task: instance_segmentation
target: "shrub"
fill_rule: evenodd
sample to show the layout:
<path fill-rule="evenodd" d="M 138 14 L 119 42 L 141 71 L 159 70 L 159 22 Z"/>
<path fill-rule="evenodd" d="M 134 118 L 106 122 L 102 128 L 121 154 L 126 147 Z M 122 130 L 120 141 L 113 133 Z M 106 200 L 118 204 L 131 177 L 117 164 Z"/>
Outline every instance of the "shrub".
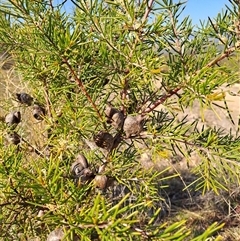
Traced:
<path fill-rule="evenodd" d="M 189 17 L 181 18 L 184 3 L 174 4 L 172 0 L 152 1 L 71 1 L 74 7 L 73 13 L 64 12 L 65 1 L 55 6 L 51 1 L 8 0 L 0 4 L 0 34 L 1 43 L 14 60 L 15 70 L 28 88 L 8 98 L 7 110 L 21 111 L 21 123 L 1 123 L 2 136 L 0 153 L 1 193 L 1 235 L 4 240 L 31 240 L 36 239 L 45 240 L 49 233 L 68 239 L 95 240 L 184 240 L 190 237 L 194 240 L 206 240 L 224 225 L 216 222 L 199 235 L 190 236 L 191 228 L 187 228 L 184 220 L 168 224 L 164 218 L 171 208 L 166 188 L 169 179 L 175 176 L 181 177 L 181 173 L 170 171 L 171 165 L 165 167 L 164 160 L 182 158 L 190 167 L 193 156 L 197 156 L 197 166 L 188 170 L 197 177 L 185 186 L 190 196 L 200 190 L 204 194 L 211 190 L 218 194 L 239 183 L 239 165 L 238 161 L 240 145 L 237 122 L 232 131 L 223 130 L 215 126 L 208 126 L 204 121 L 179 115 L 191 107 L 199 106 L 199 112 L 209 109 L 214 112 L 221 101 L 226 104 L 221 108 L 226 110 L 230 120 L 234 121 L 225 98 L 231 86 L 239 81 L 239 74 L 222 60 L 236 56 L 240 46 L 239 1 L 233 0 L 227 10 L 197 27 L 193 26 Z M 34 97 L 30 102 L 26 102 L 26 93 Z M 11 116 L 20 117 L 14 112 Z"/>

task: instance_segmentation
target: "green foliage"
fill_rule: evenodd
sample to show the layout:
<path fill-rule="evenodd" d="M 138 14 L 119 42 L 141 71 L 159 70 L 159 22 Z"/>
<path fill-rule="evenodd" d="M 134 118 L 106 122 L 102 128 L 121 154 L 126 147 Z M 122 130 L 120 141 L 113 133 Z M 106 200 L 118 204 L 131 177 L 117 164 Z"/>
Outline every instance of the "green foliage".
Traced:
<path fill-rule="evenodd" d="M 54 7 L 51 1 L 9 0 L 0 2 L 0 46 L 4 46 L 12 56 L 15 62 L 15 69 L 26 83 L 36 102 L 47 110 L 43 121 L 31 120 L 29 110 L 33 107 L 27 107 L 18 103 L 18 107 L 24 114 L 21 121 L 29 124 L 18 126 L 15 131 L 21 136 L 21 145 L 7 145 L 1 137 L 0 158 L 0 198 L 0 235 L 5 240 L 38 240 L 46 240 L 47 235 L 57 227 L 66 227 L 65 237 L 72 241 L 75 234 L 81 240 L 189 240 L 192 235 L 184 220 L 168 224 L 163 221 L 168 208 L 164 193 L 164 181 L 175 175 L 168 174 L 168 169 L 156 170 L 152 168 L 146 170 L 138 160 L 146 153 L 151 155 L 152 163 L 179 155 L 189 164 L 193 155 L 198 155 L 199 163 L 191 170 L 198 178 L 190 185 L 204 193 L 213 189 L 217 194 L 223 190 L 228 190 L 232 183 L 239 184 L 239 160 L 240 143 L 238 131 L 227 133 L 220 129 L 202 125 L 197 120 L 189 121 L 186 117 L 179 119 L 178 114 L 198 102 L 202 113 L 207 109 L 215 110 L 218 101 L 225 101 L 225 108 L 228 112 L 229 118 L 233 121 L 225 99 L 227 91 L 221 89 L 224 85 L 227 89 L 239 80 L 239 74 L 226 64 L 218 64 L 226 58 L 233 58 L 240 47 L 239 18 L 240 4 L 237 0 L 233 1 L 228 9 L 198 28 L 193 26 L 189 17 L 181 19 L 184 3 L 174 4 L 172 0 L 152 1 L 106 1 L 102 0 L 72 1 L 75 11 L 69 15 L 63 11 L 65 2 Z M 141 134 L 127 138 L 124 128 L 116 129 L 108 123 L 104 112 L 108 101 L 125 116 L 141 114 L 144 118 L 144 129 Z M 114 184 L 105 190 L 98 190 L 94 179 L 87 182 L 77 182 L 72 179 L 70 167 L 78 153 L 84 154 L 94 175 L 102 174 L 114 180 Z M 103 130 L 113 135 L 115 139 L 121 135 L 120 143 L 109 150 L 94 146 L 94 139 L 97 133 Z M 206 231 L 192 240 L 206 240 L 222 228 L 223 224 L 213 223 Z M 1 123 L 2 138 L 13 132 L 5 123 Z"/>

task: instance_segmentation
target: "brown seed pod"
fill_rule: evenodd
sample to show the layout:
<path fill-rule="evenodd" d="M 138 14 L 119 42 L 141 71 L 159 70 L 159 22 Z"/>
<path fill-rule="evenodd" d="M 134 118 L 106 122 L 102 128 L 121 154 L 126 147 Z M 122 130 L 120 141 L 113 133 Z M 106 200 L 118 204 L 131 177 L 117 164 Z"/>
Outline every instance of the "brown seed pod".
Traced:
<path fill-rule="evenodd" d="M 76 162 L 81 163 L 81 165 L 85 168 L 89 167 L 88 166 L 88 162 L 86 158 L 83 154 L 78 154 L 76 158 Z"/>
<path fill-rule="evenodd" d="M 112 119 L 112 123 L 111 123 L 114 128 L 117 129 L 121 129 L 123 125 L 124 119 L 124 114 L 123 116 L 122 112 L 118 111 L 120 112 L 117 112 L 114 114 L 113 115 L 111 119 Z"/>
<path fill-rule="evenodd" d="M 93 139 L 97 146 L 108 150 L 112 150 L 111 149 L 114 143 L 114 139 L 112 135 L 109 133 L 104 131 L 100 131 L 100 132 L 95 135 L 94 135 Z"/>
<path fill-rule="evenodd" d="M 22 104 L 27 104 L 29 107 L 32 103 L 33 101 L 33 99 L 29 94 L 22 92 L 24 93 L 16 93 L 17 100 Z"/>
<path fill-rule="evenodd" d="M 78 179 L 79 180 L 83 183 L 85 183 L 89 181 L 93 180 L 93 179 L 95 176 L 92 171 L 93 170 L 88 169 L 90 168 L 85 168 L 81 173 L 81 174 Z"/>
<path fill-rule="evenodd" d="M 107 118 L 111 119 L 112 116 L 117 110 L 114 108 L 109 104 L 107 104 L 105 109 L 104 112 Z"/>
<path fill-rule="evenodd" d="M 44 108 L 38 104 L 34 104 L 33 109 L 33 115 L 35 119 L 39 120 L 43 120 L 43 116 L 45 116 L 46 112 Z"/>
<path fill-rule="evenodd" d="M 13 133 L 8 133 L 6 137 L 7 141 L 12 144 L 17 145 L 20 143 L 21 140 L 20 136 L 15 132 L 11 132 Z"/>
<path fill-rule="evenodd" d="M 75 162 L 72 163 L 70 170 L 72 175 L 76 182 L 77 181 L 85 182 L 91 180 L 92 180 L 94 175 L 92 171 L 88 168 L 88 162 L 85 156 L 81 154 L 79 154 L 76 159 Z"/>
<path fill-rule="evenodd" d="M 108 104 L 106 107 L 104 112 L 107 118 L 107 123 L 110 123 L 115 129 L 119 129 L 122 128 L 123 123 L 124 121 L 124 117 L 121 111 L 118 110 L 114 108 L 110 105 Z"/>
<path fill-rule="evenodd" d="M 79 155 L 77 156 L 75 162 L 72 163 L 71 169 L 71 173 L 74 175 L 78 175 L 83 169 L 88 168 L 88 162 L 85 156 L 81 154 L 77 154 Z"/>
<path fill-rule="evenodd" d="M 8 124 L 6 125 L 13 127 L 11 128 L 15 128 L 21 121 L 21 113 L 19 111 L 15 111 L 13 112 L 12 112 L 6 115 L 5 120 L 5 122 Z"/>
<path fill-rule="evenodd" d="M 144 117 L 140 115 L 136 116 L 127 116 L 124 122 L 123 129 L 125 133 L 127 138 L 129 138 L 131 136 L 135 136 L 140 134 L 140 133 L 143 129 L 143 125 Z"/>
<path fill-rule="evenodd" d="M 107 186 L 108 179 L 106 175 L 96 175 L 94 179 L 95 186 L 101 189 L 105 189 Z"/>

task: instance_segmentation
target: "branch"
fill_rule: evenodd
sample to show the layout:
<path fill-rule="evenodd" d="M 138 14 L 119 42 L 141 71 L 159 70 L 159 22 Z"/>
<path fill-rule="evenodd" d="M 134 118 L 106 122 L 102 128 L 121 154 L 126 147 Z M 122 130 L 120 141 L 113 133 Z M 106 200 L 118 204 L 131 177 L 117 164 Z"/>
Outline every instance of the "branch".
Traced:
<path fill-rule="evenodd" d="M 145 12 L 145 13 L 142 19 L 142 23 L 144 23 L 147 19 L 152 9 L 152 6 L 154 2 L 154 0 L 149 0 L 148 4 L 147 2 L 147 6 Z"/>
<path fill-rule="evenodd" d="M 85 88 L 82 82 L 78 77 L 72 67 L 69 63 L 68 59 L 64 57 L 62 57 L 63 64 L 64 63 L 65 63 L 71 72 L 75 80 L 75 81 L 78 85 L 84 94 L 92 105 L 100 119 L 103 121 L 103 119 L 97 107 L 88 93 Z M 42 33 L 48 40 L 53 47 L 59 52 L 59 50 L 55 43 L 53 41 L 48 34 L 46 34 L 40 26 L 33 21 L 33 22 L 38 30 L 42 32 Z M 103 123 L 105 128 L 106 128 L 105 124 Z"/>
<path fill-rule="evenodd" d="M 18 134 L 16 133 L 20 139 L 22 141 L 28 145 L 34 152 L 35 153 L 41 157 L 46 158 L 46 157 L 43 153 L 33 146 L 25 139 Z"/>
<path fill-rule="evenodd" d="M 164 102 L 165 102 L 165 100 L 169 98 L 173 95 L 177 94 L 178 91 L 181 90 L 181 87 L 178 87 L 173 90 L 170 90 L 169 92 L 165 94 L 159 99 L 154 102 L 141 113 L 142 116 L 144 116 L 148 113 L 152 111 L 158 106 Z"/>
<path fill-rule="evenodd" d="M 88 100 L 91 104 L 97 113 L 98 117 L 103 121 L 103 118 L 98 109 L 96 105 L 93 101 L 92 99 L 85 88 L 80 78 L 79 79 L 77 75 L 70 64 L 67 59 L 63 57 L 63 63 L 65 63 L 69 69 L 74 78 L 75 81 L 82 91 L 85 96 L 86 96 Z M 104 122 L 103 123 L 105 126 Z"/>
<path fill-rule="evenodd" d="M 224 51 L 224 53 L 223 53 L 215 58 L 215 59 L 208 63 L 205 67 L 211 67 L 216 64 L 222 60 L 227 57 L 238 49 L 240 48 L 240 42 L 238 42 L 237 41 L 236 46 L 232 47 L 229 48 Z"/>

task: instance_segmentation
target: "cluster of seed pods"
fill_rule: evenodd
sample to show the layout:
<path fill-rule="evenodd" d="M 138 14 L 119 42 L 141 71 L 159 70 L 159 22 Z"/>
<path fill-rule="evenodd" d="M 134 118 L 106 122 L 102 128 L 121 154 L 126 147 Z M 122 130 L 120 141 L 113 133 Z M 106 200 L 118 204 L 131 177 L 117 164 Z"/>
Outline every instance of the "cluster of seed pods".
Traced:
<path fill-rule="evenodd" d="M 102 174 L 98 172 L 97 174 L 92 171 L 86 158 L 83 154 L 78 154 L 74 162 L 72 163 L 71 168 L 71 173 L 75 183 L 78 184 L 79 182 L 84 183 L 88 183 L 92 181 L 93 180 L 96 187 L 102 190 L 104 190 L 107 186 L 108 180 L 107 176 Z"/>
<path fill-rule="evenodd" d="M 133 116 L 129 115 L 124 118 L 123 113 L 115 108 L 109 104 L 107 104 L 104 112 L 107 118 L 107 123 L 112 125 L 116 133 L 114 136 L 107 131 L 100 131 L 92 137 L 96 145 L 101 148 L 106 150 L 109 154 L 113 149 L 117 147 L 122 140 L 122 134 L 125 133 L 125 137 L 128 138 L 138 136 L 143 129 L 144 116 L 139 115 Z M 94 179 L 94 181 L 97 187 L 104 190 L 108 185 L 109 181 L 107 176 L 101 174 L 101 166 L 99 169 L 98 175 L 93 175 L 93 174 L 89 167 L 87 160 L 82 154 L 77 156 L 76 161 L 72 165 L 71 169 L 73 176 L 77 177 L 77 180 L 86 181 Z"/>
<path fill-rule="evenodd" d="M 128 115 L 124 117 L 123 113 L 109 104 L 107 104 L 104 113 L 107 119 L 107 123 L 111 125 L 116 132 L 117 130 L 117 134 L 114 136 L 110 133 L 107 131 L 100 131 L 92 137 L 94 141 L 97 146 L 107 150 L 110 152 L 112 149 L 116 148 L 121 141 L 122 139 L 122 133 L 125 133 L 125 138 L 129 138 L 138 136 L 142 131 L 143 129 L 143 125 L 145 118 L 144 116 L 140 115 L 139 114 L 134 116 L 132 115 Z"/>
<path fill-rule="evenodd" d="M 123 113 L 115 108 L 108 104 L 105 109 L 104 113 L 107 119 L 107 123 L 111 125 L 117 134 L 114 136 L 107 131 L 100 131 L 93 136 L 93 140 L 98 147 L 105 149 L 109 153 L 118 146 L 122 139 L 122 134 L 125 133 L 125 137 L 128 138 L 134 137 L 139 135 L 143 129 L 144 116 L 139 115 L 133 116 L 129 115 L 124 117 Z M 86 157 L 82 154 L 78 154 L 75 159 L 70 168 L 71 174 L 75 184 L 77 185 L 80 183 L 85 184 L 89 183 L 93 181 L 95 187 L 103 191 L 107 189 L 108 187 L 113 186 L 113 178 L 105 175 L 102 171 L 101 166 L 96 174 L 91 168 Z M 50 233 L 47 240 L 49 241 L 58 240 L 62 240 L 64 233 L 62 229 L 56 229 Z M 118 189 L 123 188 L 118 185 Z"/>
<path fill-rule="evenodd" d="M 5 123 L 7 124 L 8 128 L 8 133 L 6 137 L 7 141 L 12 144 L 17 145 L 21 142 L 21 138 L 15 130 L 17 126 L 21 121 L 22 120 L 22 116 L 20 111 L 12 111 L 6 115 L 5 118 Z M 40 121 L 43 120 L 44 117 L 46 113 L 45 108 L 40 104 L 36 102 L 32 96 L 26 93 L 22 92 L 23 93 L 16 93 L 16 100 L 21 104 L 29 106 L 32 106 L 32 113 L 34 118 Z"/>

